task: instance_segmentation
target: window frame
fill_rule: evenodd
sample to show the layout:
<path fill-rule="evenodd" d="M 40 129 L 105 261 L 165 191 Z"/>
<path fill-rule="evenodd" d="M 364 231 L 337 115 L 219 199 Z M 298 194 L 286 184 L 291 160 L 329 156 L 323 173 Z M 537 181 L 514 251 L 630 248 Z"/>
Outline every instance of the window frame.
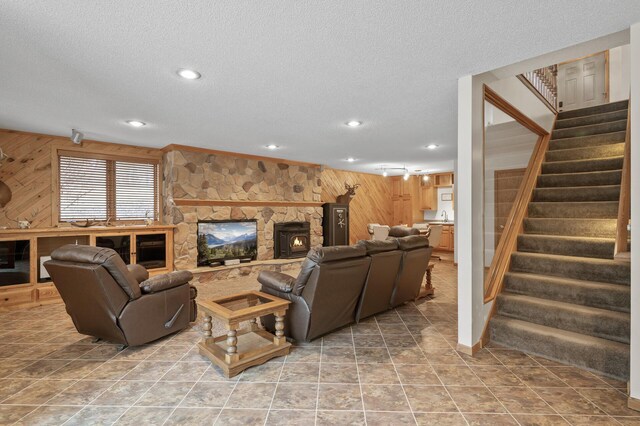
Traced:
<path fill-rule="evenodd" d="M 108 187 L 115 188 L 116 175 L 115 172 L 115 161 L 131 163 L 150 164 L 154 166 L 156 184 L 154 188 L 154 194 L 155 202 L 153 216 L 154 223 L 160 222 L 162 187 L 161 159 L 156 156 L 149 156 L 132 154 L 122 155 L 106 154 L 102 152 L 91 151 L 86 149 L 62 148 L 52 150 L 52 159 L 53 186 L 52 190 L 54 197 L 52 204 L 52 224 L 67 225 L 72 221 L 60 221 L 61 214 L 60 210 L 61 206 L 60 197 L 60 156 L 103 160 L 107 161 L 107 179 L 112 182 Z M 120 220 L 116 218 L 115 190 L 107 194 L 107 217 L 112 217 L 111 221 L 115 223 L 126 224 L 137 224 L 144 223 L 144 219 L 124 219 Z"/>

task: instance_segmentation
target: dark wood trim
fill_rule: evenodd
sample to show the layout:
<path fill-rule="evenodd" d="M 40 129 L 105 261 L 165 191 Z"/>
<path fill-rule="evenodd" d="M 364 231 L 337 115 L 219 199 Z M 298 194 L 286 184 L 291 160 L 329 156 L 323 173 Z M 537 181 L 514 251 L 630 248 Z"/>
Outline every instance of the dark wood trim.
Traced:
<path fill-rule="evenodd" d="M 310 167 L 320 167 L 320 164 L 290 160 L 279 158 L 263 156 L 218 150 L 190 146 L 177 144 L 170 144 L 161 149 L 162 152 L 168 152 L 176 150 L 202 153 L 206 154 L 232 156 L 254 160 L 262 160 L 272 162 L 283 162 L 292 165 L 298 165 Z"/>
<path fill-rule="evenodd" d="M 540 136 L 544 136 L 550 134 L 546 130 L 533 120 L 527 116 L 514 106 L 503 98 L 495 91 L 485 84 L 484 87 L 484 99 L 499 109 L 513 118 L 519 123 L 534 133 Z"/>
<path fill-rule="evenodd" d="M 265 206 L 288 207 L 320 207 L 325 203 L 321 202 L 299 201 L 300 202 L 292 201 L 271 201 L 267 200 L 263 201 L 233 200 L 215 200 L 193 199 L 174 199 L 175 205 L 180 206 L 241 206 L 245 207 L 252 206 Z"/>

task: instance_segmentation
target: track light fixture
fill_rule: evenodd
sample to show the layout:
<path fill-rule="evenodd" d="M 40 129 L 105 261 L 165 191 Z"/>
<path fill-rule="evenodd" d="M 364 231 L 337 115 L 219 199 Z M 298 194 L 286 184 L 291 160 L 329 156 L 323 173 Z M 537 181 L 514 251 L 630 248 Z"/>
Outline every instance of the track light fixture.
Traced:
<path fill-rule="evenodd" d="M 72 131 L 70 139 L 74 144 L 81 145 L 84 137 L 84 134 L 80 132 L 75 129 L 72 129 Z"/>

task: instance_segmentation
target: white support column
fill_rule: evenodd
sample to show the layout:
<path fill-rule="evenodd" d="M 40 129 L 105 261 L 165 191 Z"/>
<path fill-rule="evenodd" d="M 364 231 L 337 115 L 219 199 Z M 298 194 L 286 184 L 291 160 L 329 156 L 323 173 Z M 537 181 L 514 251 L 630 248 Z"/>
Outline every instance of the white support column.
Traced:
<path fill-rule="evenodd" d="M 458 275 L 458 347 L 461 351 L 470 353 L 479 341 L 484 325 L 483 302 L 484 294 L 483 271 L 483 112 L 483 79 L 479 76 L 466 76 L 458 79 L 458 150 L 456 184 L 456 220 Z"/>
<path fill-rule="evenodd" d="M 640 251 L 638 247 L 640 240 L 640 22 L 631 26 L 630 43 L 631 71 L 630 70 L 631 110 L 631 220 L 632 225 L 631 232 L 632 245 L 631 258 L 631 347 L 630 398 L 629 403 L 633 408 L 640 409 Z"/>

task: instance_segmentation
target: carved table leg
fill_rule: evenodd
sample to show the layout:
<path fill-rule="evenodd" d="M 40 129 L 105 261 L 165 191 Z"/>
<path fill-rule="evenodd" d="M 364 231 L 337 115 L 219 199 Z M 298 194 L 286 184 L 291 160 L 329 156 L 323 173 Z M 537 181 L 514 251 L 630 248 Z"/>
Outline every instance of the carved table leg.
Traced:
<path fill-rule="evenodd" d="M 204 336 L 205 340 L 211 337 L 212 337 L 212 317 L 208 315 L 204 315 L 204 324 L 203 328 L 204 332 Z"/>
<path fill-rule="evenodd" d="M 239 356 L 237 353 L 237 341 L 238 343 L 237 334 L 237 330 L 233 329 L 229 329 L 227 333 L 227 341 L 226 339 L 227 347 L 227 352 L 225 356 L 225 362 L 230 363 L 235 362 L 239 360 Z"/>
<path fill-rule="evenodd" d="M 276 345 L 280 345 L 286 343 L 286 339 L 284 336 L 284 321 L 285 311 L 281 311 L 274 314 L 275 318 L 275 335 L 274 342 Z"/>

